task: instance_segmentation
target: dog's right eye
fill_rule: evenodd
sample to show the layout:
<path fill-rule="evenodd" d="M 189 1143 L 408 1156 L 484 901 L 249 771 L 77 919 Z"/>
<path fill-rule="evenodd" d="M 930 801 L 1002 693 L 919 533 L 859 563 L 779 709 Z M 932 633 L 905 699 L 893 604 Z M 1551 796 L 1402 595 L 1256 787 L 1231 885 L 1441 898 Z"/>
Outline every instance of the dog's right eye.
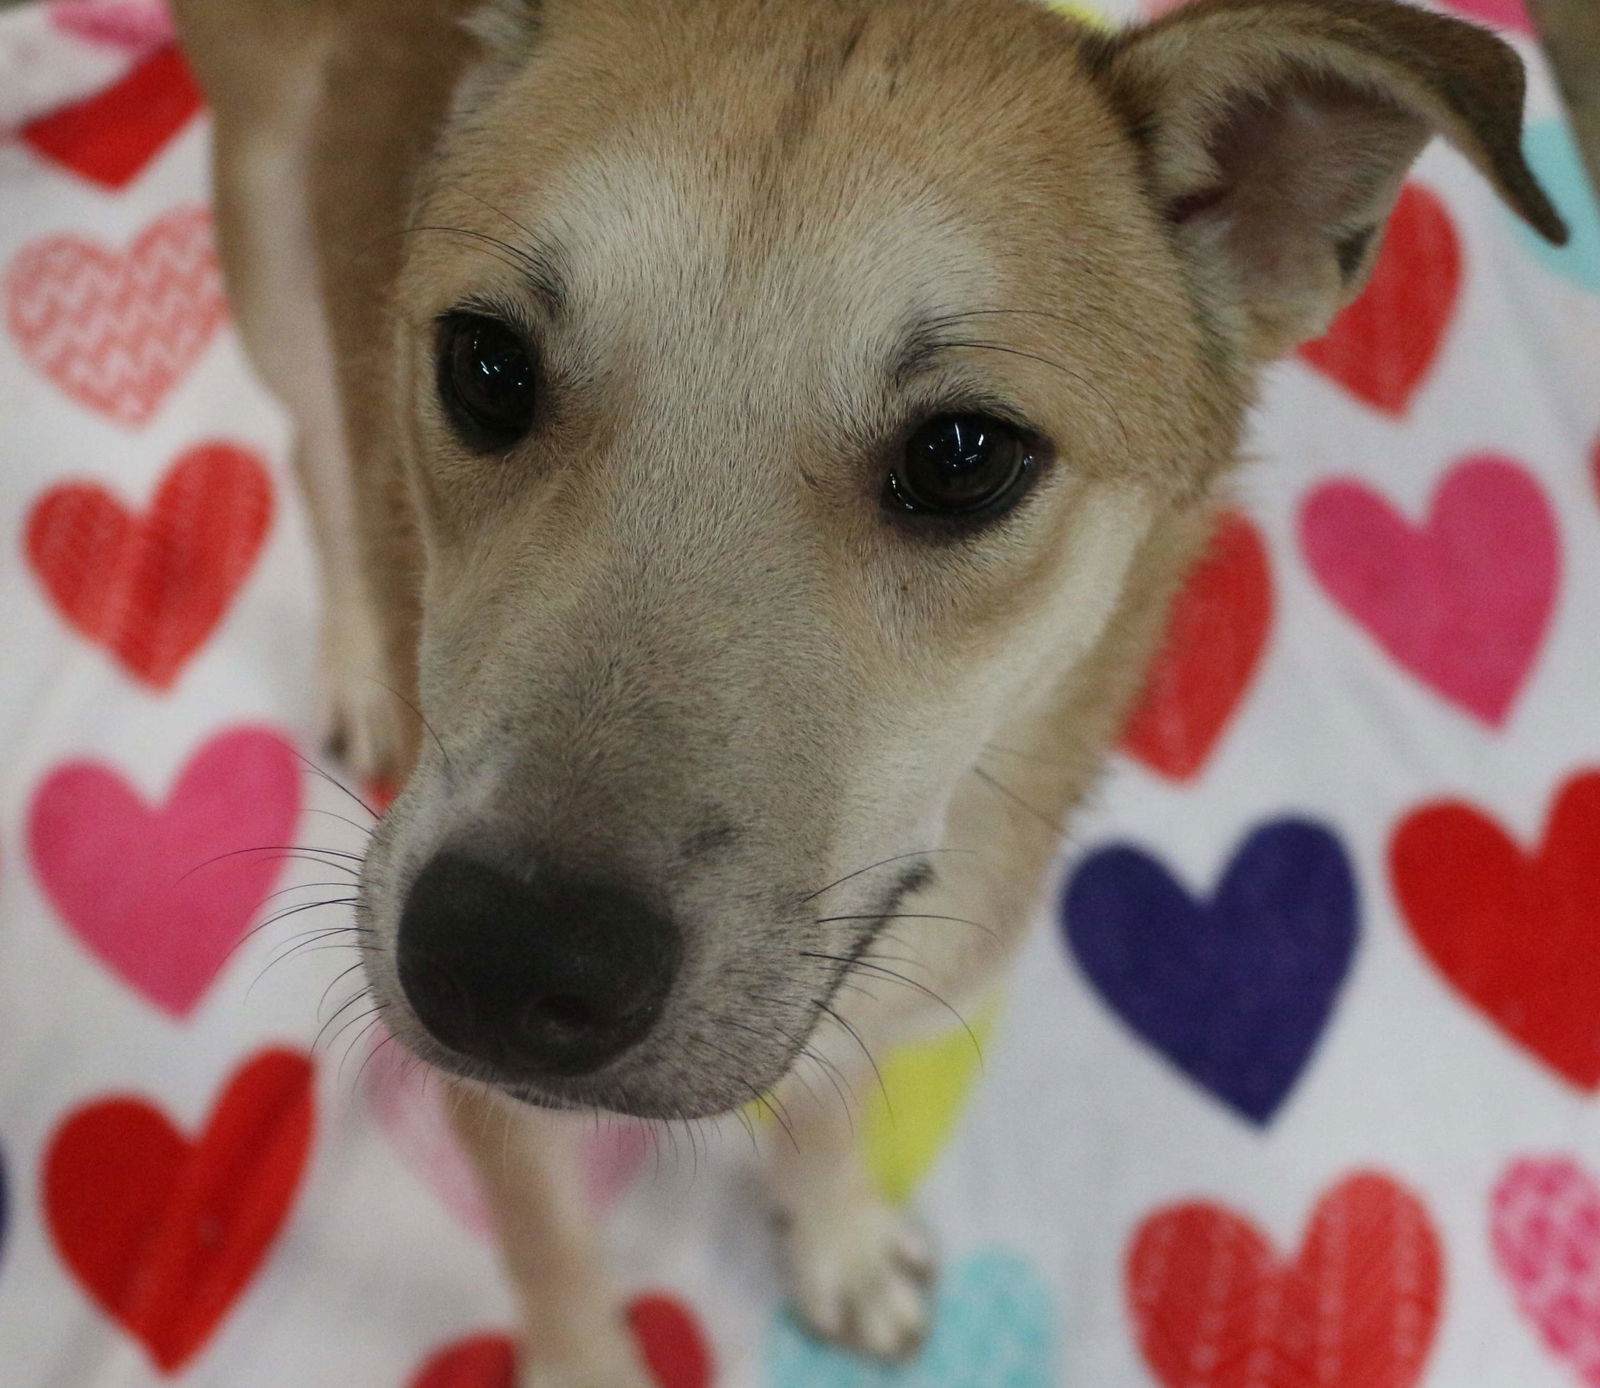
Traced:
<path fill-rule="evenodd" d="M 439 396 L 449 418 L 464 442 L 477 452 L 497 452 L 506 450 L 527 434 L 533 423 L 536 403 L 536 369 L 530 349 L 513 329 L 500 320 L 480 314 L 452 312 L 439 321 L 436 367 Z"/>

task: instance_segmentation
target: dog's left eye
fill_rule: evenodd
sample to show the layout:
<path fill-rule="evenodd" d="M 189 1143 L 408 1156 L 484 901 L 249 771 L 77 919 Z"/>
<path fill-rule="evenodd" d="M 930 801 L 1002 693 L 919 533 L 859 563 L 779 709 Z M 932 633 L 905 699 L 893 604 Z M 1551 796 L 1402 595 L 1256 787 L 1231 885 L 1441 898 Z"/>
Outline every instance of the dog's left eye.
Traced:
<path fill-rule="evenodd" d="M 439 323 L 436 367 L 439 396 L 457 432 L 470 447 L 479 452 L 505 451 L 523 437 L 533 425 L 536 402 L 536 371 L 532 355 L 520 336 L 504 322 L 484 315 L 460 312 L 447 314 Z"/>
<path fill-rule="evenodd" d="M 982 518 L 999 514 L 1022 497 L 1034 461 L 1032 444 L 1016 427 L 989 415 L 966 413 L 939 416 L 925 422 L 906 440 L 902 460 L 888 475 L 885 501 L 906 510 L 932 516 Z"/>

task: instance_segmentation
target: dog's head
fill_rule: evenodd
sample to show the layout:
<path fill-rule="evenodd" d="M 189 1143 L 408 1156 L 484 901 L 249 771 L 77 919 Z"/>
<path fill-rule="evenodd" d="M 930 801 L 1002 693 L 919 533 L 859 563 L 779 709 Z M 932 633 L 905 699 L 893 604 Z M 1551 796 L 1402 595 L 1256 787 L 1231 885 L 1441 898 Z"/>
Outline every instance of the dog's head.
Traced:
<path fill-rule="evenodd" d="M 485 46 L 423 185 L 397 298 L 399 431 L 425 548 L 419 693 L 435 736 L 376 838 L 364 879 L 371 984 L 403 1038 L 433 1061 L 535 1099 L 668 1116 L 739 1106 L 785 1074 L 856 951 L 937 865 L 946 807 L 997 728 L 1109 654 L 1127 592 L 1177 519 L 1196 517 L 1233 459 L 1255 368 L 1321 332 L 1364 283 L 1408 165 L 1433 133 L 1447 135 L 1531 223 L 1555 237 L 1562 226 L 1520 159 L 1522 72 L 1512 52 L 1481 30 L 1382 0 L 1209 0 L 1114 38 L 1018 0 L 508 0 L 474 21 Z M 1125 659 L 1105 698 L 1131 690 L 1138 667 Z"/>

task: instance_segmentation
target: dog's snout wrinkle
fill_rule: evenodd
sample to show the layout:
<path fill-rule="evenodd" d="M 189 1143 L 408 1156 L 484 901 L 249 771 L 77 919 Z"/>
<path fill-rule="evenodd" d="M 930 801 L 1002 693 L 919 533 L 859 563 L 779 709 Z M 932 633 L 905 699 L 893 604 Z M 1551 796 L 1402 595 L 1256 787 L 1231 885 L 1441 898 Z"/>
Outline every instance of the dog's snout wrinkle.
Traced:
<path fill-rule="evenodd" d="M 441 1043 L 512 1078 L 586 1075 L 599 1069 L 646 1036 L 660 1014 L 676 974 L 682 939 L 671 917 L 630 885 L 546 868 L 525 879 L 460 853 L 445 851 L 434 856 L 421 870 L 408 895 L 398 931 L 398 967 L 402 990 L 421 1024 Z"/>

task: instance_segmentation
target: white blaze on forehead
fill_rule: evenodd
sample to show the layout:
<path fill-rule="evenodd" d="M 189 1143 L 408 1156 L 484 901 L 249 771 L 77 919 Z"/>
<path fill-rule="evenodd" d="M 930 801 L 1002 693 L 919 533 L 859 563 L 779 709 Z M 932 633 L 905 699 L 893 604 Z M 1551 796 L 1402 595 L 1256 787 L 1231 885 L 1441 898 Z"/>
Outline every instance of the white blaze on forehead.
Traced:
<path fill-rule="evenodd" d="M 757 195 L 739 163 L 723 164 L 691 151 L 615 151 L 591 155 L 541 189 L 542 228 L 561 249 L 564 288 L 576 330 L 599 345 L 622 341 L 644 351 L 647 371 L 692 362 L 775 372 L 847 400 L 881 380 L 862 381 L 863 372 L 881 373 L 902 332 L 913 322 L 991 306 L 997 284 L 993 265 L 976 239 L 930 189 L 899 178 L 868 178 L 861 169 L 841 168 L 829 182 Z"/>

